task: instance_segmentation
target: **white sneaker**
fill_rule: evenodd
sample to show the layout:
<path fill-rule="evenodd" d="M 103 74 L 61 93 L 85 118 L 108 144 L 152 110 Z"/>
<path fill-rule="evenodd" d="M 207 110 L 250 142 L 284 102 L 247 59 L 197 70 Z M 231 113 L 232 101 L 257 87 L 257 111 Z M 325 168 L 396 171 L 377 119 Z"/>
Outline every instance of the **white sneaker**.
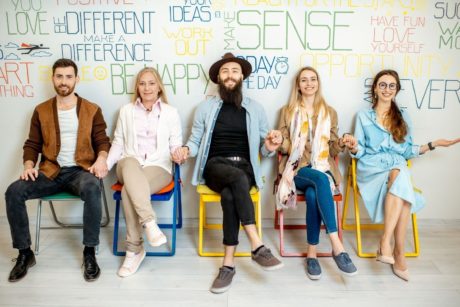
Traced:
<path fill-rule="evenodd" d="M 144 259 L 146 255 L 146 251 L 143 249 L 142 251 L 136 254 L 133 252 L 128 251 L 126 252 L 126 256 L 124 261 L 117 274 L 121 277 L 127 277 L 134 274 L 138 269 L 140 265 Z"/>
<path fill-rule="evenodd" d="M 156 222 L 153 220 L 149 222 L 148 222 L 143 225 L 147 238 L 148 241 L 151 246 L 156 247 L 160 246 L 166 243 L 167 242 L 167 238 L 166 237 L 160 229 Z"/>

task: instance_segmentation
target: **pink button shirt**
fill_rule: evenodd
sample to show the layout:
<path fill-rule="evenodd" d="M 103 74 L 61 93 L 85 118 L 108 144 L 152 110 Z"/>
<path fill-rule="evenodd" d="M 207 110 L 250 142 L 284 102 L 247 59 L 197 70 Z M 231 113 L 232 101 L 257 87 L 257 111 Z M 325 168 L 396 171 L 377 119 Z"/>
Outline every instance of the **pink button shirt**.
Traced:
<path fill-rule="evenodd" d="M 161 112 L 161 108 L 160 99 L 158 99 L 152 107 L 152 111 L 149 112 L 144 106 L 139 99 L 135 102 L 134 112 L 135 132 L 137 136 L 138 150 L 137 160 L 143 165 L 149 156 L 155 152 L 157 148 L 157 129 Z M 110 168 L 121 158 L 123 151 L 123 145 L 119 144 L 112 144 L 107 161 L 108 167 Z M 181 144 L 170 144 L 170 152 L 173 153 L 175 149 L 181 146 Z"/>
<path fill-rule="evenodd" d="M 160 100 L 157 100 L 153 106 L 151 111 L 148 111 L 140 101 L 141 100 L 137 100 L 135 106 L 134 111 L 134 115 L 135 129 L 137 137 L 139 158 L 144 162 L 148 157 L 148 156 L 156 151 L 157 143 L 157 129 L 160 115 L 161 111 Z"/>

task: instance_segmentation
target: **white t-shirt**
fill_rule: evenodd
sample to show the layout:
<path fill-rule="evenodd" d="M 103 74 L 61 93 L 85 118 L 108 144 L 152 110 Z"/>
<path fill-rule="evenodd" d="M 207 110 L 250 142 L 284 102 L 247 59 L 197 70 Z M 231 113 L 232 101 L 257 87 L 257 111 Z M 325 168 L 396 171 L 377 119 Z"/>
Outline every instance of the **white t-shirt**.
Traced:
<path fill-rule="evenodd" d="M 76 111 L 76 105 L 74 107 L 68 110 L 58 110 L 58 118 L 60 130 L 60 138 L 61 144 L 60 151 L 57 158 L 57 161 L 61 167 L 66 166 L 76 166 L 75 157 L 75 153 L 77 140 L 78 124 L 78 119 Z"/>

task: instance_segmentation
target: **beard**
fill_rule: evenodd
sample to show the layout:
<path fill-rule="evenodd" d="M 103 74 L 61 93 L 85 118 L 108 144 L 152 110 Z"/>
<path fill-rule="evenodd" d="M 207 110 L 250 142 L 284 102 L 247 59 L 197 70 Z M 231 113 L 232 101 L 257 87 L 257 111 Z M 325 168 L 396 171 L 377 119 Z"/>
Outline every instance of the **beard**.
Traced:
<path fill-rule="evenodd" d="M 228 103 L 236 105 L 239 108 L 241 108 L 242 98 L 243 98 L 242 91 L 242 79 L 238 80 L 228 78 L 224 80 L 219 80 L 218 88 L 220 96 L 224 102 L 224 103 Z M 228 81 L 229 80 L 235 81 L 235 85 L 231 88 L 227 88 L 224 83 Z"/>
<path fill-rule="evenodd" d="M 71 87 L 67 86 L 62 86 L 64 85 L 58 86 L 54 85 L 54 88 L 57 94 L 62 97 L 66 97 L 73 93 L 75 88 L 75 85 Z"/>

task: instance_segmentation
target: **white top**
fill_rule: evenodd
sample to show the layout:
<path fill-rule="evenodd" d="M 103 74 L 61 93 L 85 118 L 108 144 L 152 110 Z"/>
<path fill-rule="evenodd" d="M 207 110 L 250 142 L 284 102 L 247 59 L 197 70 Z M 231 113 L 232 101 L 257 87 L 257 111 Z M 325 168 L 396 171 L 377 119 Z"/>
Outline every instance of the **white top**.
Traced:
<path fill-rule="evenodd" d="M 139 152 L 137 128 L 137 123 L 135 120 L 135 104 L 131 103 L 124 105 L 120 110 L 112 144 L 107 160 L 109 171 L 119 159 L 129 157 L 135 157 L 143 167 L 150 166 L 160 166 L 171 174 L 172 170 L 171 153 L 178 147 L 182 145 L 182 133 L 179 115 L 175 108 L 167 104 L 160 102 L 161 115 L 159 116 L 156 134 L 156 150 L 143 156 Z"/>
<path fill-rule="evenodd" d="M 57 159 L 57 161 L 61 167 L 66 166 L 76 166 L 75 157 L 75 153 L 77 140 L 78 124 L 78 119 L 75 105 L 74 107 L 68 110 L 58 110 L 58 119 L 60 131 L 60 142 L 61 144 L 59 153 Z"/>

